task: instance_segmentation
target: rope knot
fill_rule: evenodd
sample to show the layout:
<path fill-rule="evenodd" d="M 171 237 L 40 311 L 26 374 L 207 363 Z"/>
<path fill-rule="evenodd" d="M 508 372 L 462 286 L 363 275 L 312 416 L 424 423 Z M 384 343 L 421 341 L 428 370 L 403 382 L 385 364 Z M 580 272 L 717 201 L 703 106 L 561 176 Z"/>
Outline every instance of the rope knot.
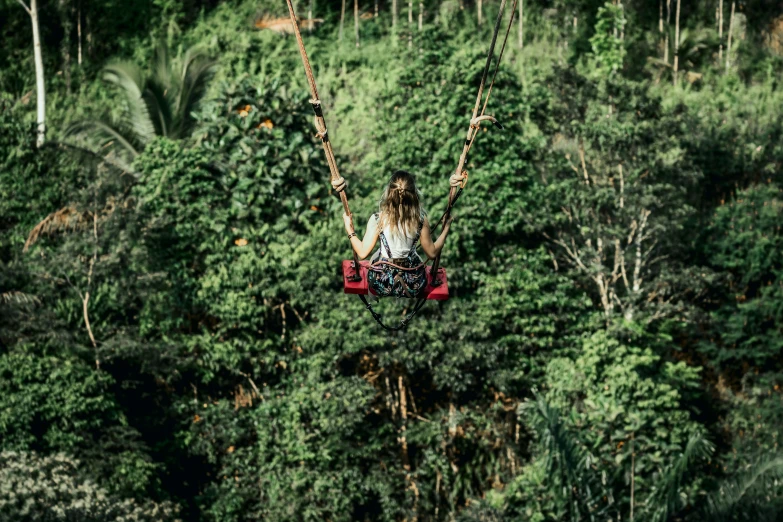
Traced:
<path fill-rule="evenodd" d="M 310 99 L 310 102 L 317 118 L 323 118 L 323 116 L 320 99 Z"/>
<path fill-rule="evenodd" d="M 342 176 L 339 176 L 339 177 L 331 182 L 333 189 L 338 193 L 343 192 L 347 186 L 347 182 L 345 180 Z"/>

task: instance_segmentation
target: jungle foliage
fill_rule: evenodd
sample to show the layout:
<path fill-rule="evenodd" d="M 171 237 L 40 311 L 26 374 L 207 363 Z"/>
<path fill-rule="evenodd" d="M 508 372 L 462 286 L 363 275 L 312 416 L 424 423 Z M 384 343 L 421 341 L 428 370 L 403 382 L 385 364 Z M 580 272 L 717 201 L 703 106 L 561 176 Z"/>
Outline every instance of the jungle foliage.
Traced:
<path fill-rule="evenodd" d="M 783 11 L 764 0 L 642 3 L 564 0 L 524 2 L 522 26 L 516 19 L 487 109 L 505 128 L 480 131 L 466 167 L 470 174 L 443 256 L 452 299 L 427 305 L 404 332 L 388 334 L 378 328 L 359 301 L 343 294 L 339 266 L 350 254 L 342 227 L 342 206 L 328 184 L 329 170 L 313 128 L 309 94 L 283 2 L 134 0 L 129 3 L 40 0 L 39 9 L 48 102 L 46 145 L 36 146 L 31 19 L 14 0 L 0 0 L 0 354 L 0 520 L 386 521 L 779 520 L 783 509 L 783 358 L 783 141 Z M 462 145 L 499 2 L 423 1 L 420 24 L 407 22 L 408 5 L 361 2 L 356 20 L 340 22 L 340 5 L 296 2 L 333 142 L 357 224 L 374 212 L 389 174 L 400 167 L 415 173 L 431 216 L 439 217 Z M 402 315 L 410 303 L 388 300 L 376 306 L 388 320 Z"/>

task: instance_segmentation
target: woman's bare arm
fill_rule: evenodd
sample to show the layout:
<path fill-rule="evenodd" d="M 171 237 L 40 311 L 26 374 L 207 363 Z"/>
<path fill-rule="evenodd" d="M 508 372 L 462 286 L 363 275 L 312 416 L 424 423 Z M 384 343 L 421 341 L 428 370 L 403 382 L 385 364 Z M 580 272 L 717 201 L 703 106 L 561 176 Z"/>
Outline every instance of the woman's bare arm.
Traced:
<path fill-rule="evenodd" d="M 379 231 L 377 226 L 377 222 L 374 216 L 371 216 L 367 223 L 366 230 L 363 239 L 361 240 L 355 235 L 350 238 L 351 244 L 358 257 L 363 260 L 371 253 L 374 248 L 379 236 Z M 346 231 L 349 231 L 349 234 L 354 230 L 351 216 L 343 215 L 346 227 Z"/>
<path fill-rule="evenodd" d="M 450 217 L 438 238 L 433 243 L 429 221 L 426 219 L 421 232 L 421 243 L 422 249 L 429 259 L 434 259 L 441 252 L 450 229 L 451 222 L 453 218 Z"/>

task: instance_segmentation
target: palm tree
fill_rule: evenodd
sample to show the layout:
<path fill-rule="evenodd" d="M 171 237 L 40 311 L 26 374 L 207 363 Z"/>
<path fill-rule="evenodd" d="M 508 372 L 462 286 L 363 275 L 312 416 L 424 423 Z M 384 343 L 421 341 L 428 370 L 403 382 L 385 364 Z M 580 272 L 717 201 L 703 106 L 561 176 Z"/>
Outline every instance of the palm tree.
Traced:
<path fill-rule="evenodd" d="M 545 464 L 553 494 L 557 498 L 572 522 L 583 520 L 605 520 L 617 518 L 624 508 L 616 503 L 611 486 L 602 480 L 601 464 L 565 425 L 558 409 L 548 404 L 544 398 L 537 394 L 535 402 L 528 405 L 532 410 L 533 427 L 544 450 Z M 642 505 L 644 509 L 640 519 L 655 522 L 664 522 L 684 508 L 680 493 L 694 462 L 706 459 L 712 454 L 714 447 L 701 433 L 695 433 L 689 439 L 681 455 L 663 471 L 653 487 L 649 497 Z"/>
<path fill-rule="evenodd" d="M 685 520 L 723 522 L 775 522 L 783 519 L 783 454 L 779 453 L 764 456 L 718 482 L 707 496 L 700 509 L 690 509 L 684 504 L 681 493 L 697 463 L 709 460 L 715 448 L 701 433 L 694 433 L 689 439 L 678 458 L 663 470 L 653 485 L 650 495 L 641 505 L 639 520 L 654 522 L 664 522 L 678 516 Z M 566 427 L 558 411 L 537 394 L 535 401 L 527 406 L 533 410 L 533 427 L 544 450 L 547 477 L 551 477 L 550 486 L 571 520 L 604 520 L 617 517 L 620 507 L 612 504 L 613 493 L 609 484 L 602 484 L 600 464 Z"/>
<path fill-rule="evenodd" d="M 172 59 L 168 48 L 162 43 L 157 47 L 150 73 L 145 74 L 139 66 L 133 63 L 122 61 L 111 63 L 104 68 L 104 79 L 118 88 L 125 100 L 125 109 L 120 121 L 91 120 L 78 122 L 70 126 L 65 135 L 86 137 L 96 141 L 98 145 L 114 151 L 120 156 L 131 160 L 155 137 L 162 136 L 174 139 L 181 139 L 190 135 L 195 123 L 193 113 L 205 97 L 208 85 L 215 73 L 216 62 L 207 57 L 203 50 L 191 47 L 183 54 Z"/>
<path fill-rule="evenodd" d="M 753 463 L 746 466 L 738 472 L 719 483 L 715 491 L 708 499 L 703 520 L 710 520 L 716 522 L 726 522 L 743 520 L 757 522 L 771 522 L 780 520 L 783 513 L 783 486 L 783 454 L 766 455 Z"/>

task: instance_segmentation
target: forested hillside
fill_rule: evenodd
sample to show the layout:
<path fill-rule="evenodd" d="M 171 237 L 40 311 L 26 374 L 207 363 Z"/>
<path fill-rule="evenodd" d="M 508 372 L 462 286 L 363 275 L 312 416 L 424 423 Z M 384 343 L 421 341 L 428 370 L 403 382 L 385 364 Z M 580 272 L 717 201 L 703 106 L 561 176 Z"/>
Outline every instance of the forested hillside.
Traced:
<path fill-rule="evenodd" d="M 783 521 L 783 193 L 783 6 L 770 0 L 509 0 L 501 28 L 515 15 L 487 111 L 503 124 L 502 131 L 487 125 L 478 134 L 466 168 L 470 173 L 443 255 L 452 299 L 428 303 L 405 330 L 389 334 L 377 325 L 359 300 L 342 292 L 341 261 L 352 256 L 314 122 L 308 86 L 284 1 L 204 0 L 0 0 L 0 520 L 17 521 L 651 521 Z M 394 169 L 415 173 L 431 216 L 440 216 L 464 141 L 501 0 L 297 1 L 295 5 L 357 227 L 364 225 Z M 375 306 L 390 323 L 410 312 L 410 301 L 387 299 Z"/>

